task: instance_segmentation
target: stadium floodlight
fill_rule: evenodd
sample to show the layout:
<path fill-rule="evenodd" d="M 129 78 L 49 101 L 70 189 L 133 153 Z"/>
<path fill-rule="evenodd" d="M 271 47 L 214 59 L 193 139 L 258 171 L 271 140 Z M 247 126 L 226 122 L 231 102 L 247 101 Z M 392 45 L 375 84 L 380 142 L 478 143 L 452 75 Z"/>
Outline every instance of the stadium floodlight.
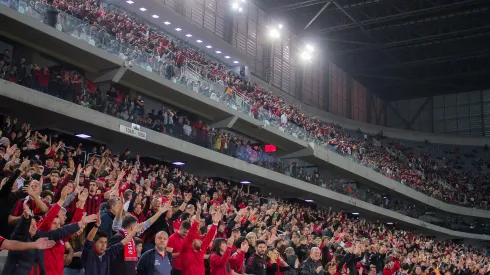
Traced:
<path fill-rule="evenodd" d="M 171 163 L 176 166 L 181 166 L 185 165 L 185 162 L 179 161 L 175 161 Z"/>
<path fill-rule="evenodd" d="M 202 43 L 204 41 L 200 40 L 196 40 L 197 43 Z"/>
<path fill-rule="evenodd" d="M 226 56 L 223 58 L 229 59 L 230 57 L 231 56 Z"/>
<path fill-rule="evenodd" d="M 278 25 L 279 29 L 282 29 L 284 27 L 282 26 L 284 25 L 280 24 Z"/>
<path fill-rule="evenodd" d="M 306 202 L 310 203 L 314 201 L 310 199 L 305 199 L 305 203 Z"/>
<path fill-rule="evenodd" d="M 388 222 L 385 224 L 389 225 L 393 225 L 393 222 Z"/>
<path fill-rule="evenodd" d="M 141 7 L 140 10 L 142 11 L 146 11 L 147 9 L 143 7 Z"/>
<path fill-rule="evenodd" d="M 238 12 L 242 12 L 243 10 L 242 6 L 241 8 L 240 6 L 238 9 Z"/>
<path fill-rule="evenodd" d="M 312 57 L 311 53 L 307 51 L 302 51 L 300 54 L 300 58 L 304 61 L 311 61 Z"/>
<path fill-rule="evenodd" d="M 352 215 L 359 215 L 359 213 L 357 212 L 353 212 Z"/>
<path fill-rule="evenodd" d="M 232 63 L 237 64 L 239 63 L 239 61 L 235 61 Z"/>
<path fill-rule="evenodd" d="M 207 45 L 207 46 L 205 47 L 209 49 L 213 47 L 211 45 Z"/>
<path fill-rule="evenodd" d="M 222 52 L 218 50 L 216 51 L 215 52 L 215 53 L 219 54 L 223 53 Z"/>
<path fill-rule="evenodd" d="M 314 47 L 312 45 L 308 44 L 306 46 L 306 50 L 310 52 L 313 52 L 314 51 Z"/>
<path fill-rule="evenodd" d="M 174 29 L 177 31 L 181 31 L 183 29 L 179 28 Z"/>
<path fill-rule="evenodd" d="M 242 184 L 250 184 L 251 182 L 247 180 L 243 180 L 239 182 Z"/>
<path fill-rule="evenodd" d="M 277 29 L 273 28 L 270 28 L 269 33 L 269 37 L 273 39 L 276 39 L 280 37 L 280 33 Z"/>
<path fill-rule="evenodd" d="M 134 2 L 130 0 L 126 1 L 128 4 L 133 4 Z"/>
<path fill-rule="evenodd" d="M 172 24 L 168 21 L 162 22 L 166 25 L 168 25 Z"/>
<path fill-rule="evenodd" d="M 240 7 L 238 2 L 233 2 L 232 5 L 232 9 L 234 10 L 238 10 Z"/>
<path fill-rule="evenodd" d="M 192 34 L 186 34 L 186 37 L 192 37 Z"/>
<path fill-rule="evenodd" d="M 80 138 L 85 138 L 83 139 L 91 138 L 91 136 L 83 133 L 78 134 L 74 135 Z"/>
<path fill-rule="evenodd" d="M 157 15 L 152 15 L 153 18 L 158 19 L 160 17 Z"/>

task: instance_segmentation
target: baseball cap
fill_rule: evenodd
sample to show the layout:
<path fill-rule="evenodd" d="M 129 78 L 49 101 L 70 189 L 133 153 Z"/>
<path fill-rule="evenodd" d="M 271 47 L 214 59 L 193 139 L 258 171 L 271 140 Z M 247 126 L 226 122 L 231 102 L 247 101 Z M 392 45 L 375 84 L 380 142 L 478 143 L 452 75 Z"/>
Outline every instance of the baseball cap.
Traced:
<path fill-rule="evenodd" d="M 2 144 L 9 142 L 9 139 L 7 137 L 4 137 L 0 138 L 0 145 L 4 145 Z"/>

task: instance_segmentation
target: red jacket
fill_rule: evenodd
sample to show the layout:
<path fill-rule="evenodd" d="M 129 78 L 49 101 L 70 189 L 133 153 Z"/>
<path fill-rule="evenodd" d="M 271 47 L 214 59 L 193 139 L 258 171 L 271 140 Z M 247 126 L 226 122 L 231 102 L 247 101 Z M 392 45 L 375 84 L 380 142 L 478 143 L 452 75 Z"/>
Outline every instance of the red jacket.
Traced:
<path fill-rule="evenodd" d="M 181 253 L 179 257 L 186 260 L 182 267 L 182 275 L 205 275 L 204 255 L 204 251 L 202 249 L 198 250 L 195 250 L 192 245 L 194 239 L 201 237 L 198 233 L 198 222 L 194 221 L 188 233 L 184 239 Z M 201 248 L 207 248 L 210 244 L 213 239 L 216 232 L 217 227 L 213 225 L 208 232 L 202 242 Z"/>
<path fill-rule="evenodd" d="M 44 264 L 46 272 L 45 275 L 58 275 L 63 274 L 64 267 L 64 263 L 65 243 L 69 237 L 59 241 L 51 248 L 44 251 Z M 58 215 L 61 208 L 58 204 L 55 204 L 48 212 L 43 220 L 39 223 L 39 230 L 45 232 L 50 231 L 51 225 L 53 221 Z M 79 222 L 83 216 L 84 210 L 77 208 L 76 212 L 72 219 L 72 223 Z"/>
<path fill-rule="evenodd" d="M 229 260 L 230 265 L 231 269 L 237 273 L 242 274 L 244 274 L 244 270 L 245 254 L 243 251 L 238 252 L 238 251 L 234 253 Z"/>
<path fill-rule="evenodd" d="M 224 256 L 219 256 L 217 253 L 213 253 L 210 257 L 210 275 L 230 275 L 231 273 L 231 268 L 229 262 L 231 252 L 231 248 L 227 246 L 227 249 L 223 255 Z"/>

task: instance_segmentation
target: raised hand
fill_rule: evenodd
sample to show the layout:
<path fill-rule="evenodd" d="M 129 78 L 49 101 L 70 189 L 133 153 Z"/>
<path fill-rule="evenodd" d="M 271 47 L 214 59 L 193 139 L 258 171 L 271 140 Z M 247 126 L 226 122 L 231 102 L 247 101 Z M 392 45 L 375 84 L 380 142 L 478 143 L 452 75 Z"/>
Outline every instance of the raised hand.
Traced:
<path fill-rule="evenodd" d="M 70 187 L 69 186 L 65 186 L 62 190 L 60 195 L 60 199 L 64 201 L 66 200 L 68 196 L 71 192 L 72 191 Z"/>
<path fill-rule="evenodd" d="M 222 213 L 219 211 L 215 211 L 212 215 L 212 220 L 214 224 L 215 222 L 215 224 L 220 222 L 222 219 Z"/>
<path fill-rule="evenodd" d="M 29 196 L 33 196 L 34 194 L 34 193 L 31 187 L 29 186 L 25 186 L 21 189 L 23 189 L 23 192 L 27 193 Z"/>
<path fill-rule="evenodd" d="M 8 147 L 5 153 L 6 155 L 11 156 L 12 156 L 17 148 L 17 144 L 15 144 L 13 145 Z"/>
<path fill-rule="evenodd" d="M 47 238 L 38 238 L 34 243 L 34 244 L 37 250 L 38 249 L 42 250 L 52 248 L 55 244 L 55 242 L 50 240 Z"/>
<path fill-rule="evenodd" d="M 227 246 L 231 248 L 233 246 L 234 242 L 235 241 L 233 237 L 230 237 L 227 241 Z"/>
<path fill-rule="evenodd" d="M 171 209 L 172 208 L 170 203 L 169 202 L 165 202 L 160 208 L 160 212 L 164 213 Z"/>
<path fill-rule="evenodd" d="M 130 233 L 133 237 L 134 236 L 143 229 L 143 225 L 144 227 L 143 223 L 138 223 L 140 224 L 136 224 L 133 228 Z"/>
<path fill-rule="evenodd" d="M 82 191 L 76 193 L 78 193 L 78 200 L 81 202 L 85 203 L 88 197 L 88 189 L 82 187 Z"/>
<path fill-rule="evenodd" d="M 100 220 L 96 214 L 91 214 L 93 215 L 90 215 L 82 217 L 81 221 L 79 222 L 79 226 L 82 227 L 86 226 L 87 224 L 95 222 L 99 219 Z M 100 225 L 100 224 L 101 223 L 97 224 Z"/>

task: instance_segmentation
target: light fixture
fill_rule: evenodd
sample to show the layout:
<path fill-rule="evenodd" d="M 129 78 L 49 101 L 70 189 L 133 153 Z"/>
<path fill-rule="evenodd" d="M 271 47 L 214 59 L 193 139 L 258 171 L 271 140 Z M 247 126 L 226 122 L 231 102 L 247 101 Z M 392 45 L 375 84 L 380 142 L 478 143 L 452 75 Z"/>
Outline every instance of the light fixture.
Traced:
<path fill-rule="evenodd" d="M 359 213 L 355 212 L 353 213 L 351 214 L 353 215 L 359 215 Z"/>
<path fill-rule="evenodd" d="M 86 134 L 80 133 L 82 134 L 78 134 L 74 135 L 77 136 L 77 137 L 86 139 L 87 138 L 91 138 L 91 136 Z"/>
<path fill-rule="evenodd" d="M 177 166 L 181 166 L 185 165 L 185 162 L 178 161 L 174 161 L 173 163 L 172 161 L 172 164 Z"/>
<path fill-rule="evenodd" d="M 197 43 L 202 43 L 204 41 L 200 40 L 196 40 Z"/>
<path fill-rule="evenodd" d="M 388 222 L 385 224 L 389 225 L 393 225 L 393 222 Z"/>
<path fill-rule="evenodd" d="M 239 182 L 242 184 L 250 184 L 251 182 L 247 180 L 243 180 Z"/>
<path fill-rule="evenodd" d="M 235 61 L 232 63 L 237 64 L 239 63 L 239 61 Z"/>
<path fill-rule="evenodd" d="M 223 58 L 229 59 L 230 57 L 231 56 L 226 56 Z"/>
<path fill-rule="evenodd" d="M 387 197 L 385 196 L 382 197 L 385 199 L 387 199 Z"/>
<path fill-rule="evenodd" d="M 207 45 L 207 46 L 205 47 L 209 49 L 213 47 L 211 45 Z"/>
<path fill-rule="evenodd" d="M 280 34 L 278 30 L 274 28 L 271 28 L 269 31 L 269 36 L 274 39 L 279 38 L 280 36 Z"/>
<path fill-rule="evenodd" d="M 186 34 L 186 37 L 192 37 L 192 34 Z"/>
<path fill-rule="evenodd" d="M 247 1 L 245 0 L 241 0 L 241 2 L 245 3 Z"/>
<path fill-rule="evenodd" d="M 238 3 L 237 2 L 233 2 L 235 3 L 232 3 L 232 7 L 235 11 L 236 10 L 240 8 Z"/>
<path fill-rule="evenodd" d="M 301 52 L 300 56 L 303 61 L 310 61 L 312 58 L 312 54 L 311 56 L 310 52 L 306 51 L 302 51 L 304 52 Z"/>
<path fill-rule="evenodd" d="M 141 7 L 140 10 L 142 11 L 146 11 L 147 9 L 143 7 Z"/>
<path fill-rule="evenodd" d="M 222 52 L 218 50 L 219 51 L 216 51 L 217 54 L 221 54 Z"/>
<path fill-rule="evenodd" d="M 126 1 L 128 4 L 133 4 L 134 2 L 130 0 Z"/>
<path fill-rule="evenodd" d="M 174 29 L 177 31 L 181 31 L 183 29 L 179 28 Z"/>
<path fill-rule="evenodd" d="M 172 24 L 168 21 L 162 22 L 166 25 L 168 25 Z"/>
<path fill-rule="evenodd" d="M 238 10 L 240 12 L 244 11 L 243 10 L 242 7 L 239 7 Z"/>
<path fill-rule="evenodd" d="M 307 43 L 306 48 L 309 52 L 313 52 L 314 51 L 314 47 L 312 45 L 308 44 Z"/>
<path fill-rule="evenodd" d="M 284 27 L 282 26 L 284 25 L 280 24 L 278 25 L 279 29 L 282 29 Z"/>
<path fill-rule="evenodd" d="M 156 19 L 160 17 L 157 15 L 152 15 L 152 17 Z"/>
<path fill-rule="evenodd" d="M 310 199 L 306 199 L 305 202 L 306 202 L 310 203 L 314 201 Z"/>

